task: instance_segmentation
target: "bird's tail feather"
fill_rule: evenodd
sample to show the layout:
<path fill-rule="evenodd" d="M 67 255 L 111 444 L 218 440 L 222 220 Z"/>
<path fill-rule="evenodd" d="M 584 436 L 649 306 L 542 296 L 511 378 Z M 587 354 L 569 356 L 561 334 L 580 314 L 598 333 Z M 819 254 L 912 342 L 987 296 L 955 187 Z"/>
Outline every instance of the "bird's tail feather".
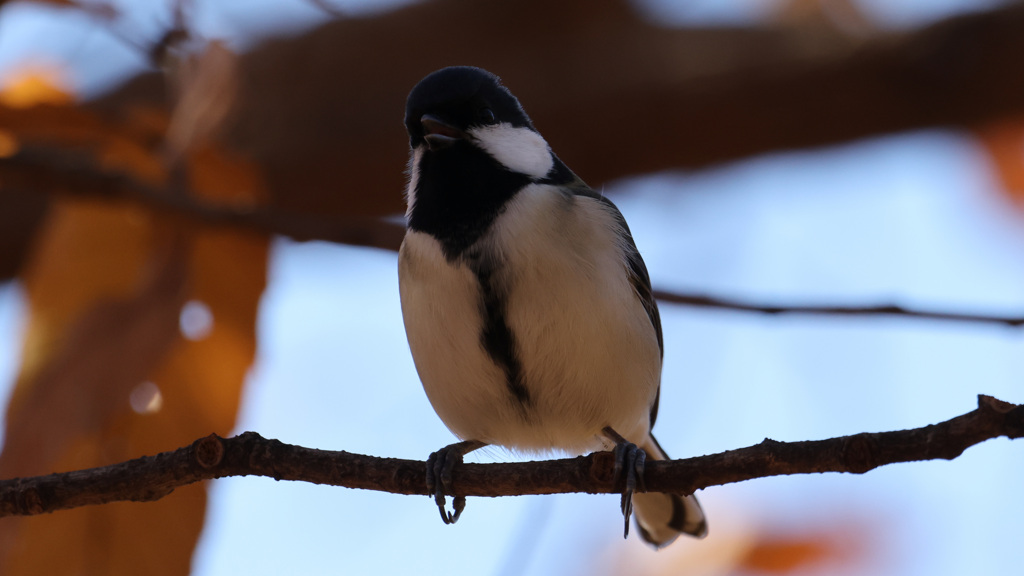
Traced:
<path fill-rule="evenodd" d="M 685 496 L 653 492 L 633 494 L 633 505 L 637 526 L 644 540 L 658 548 L 668 545 L 683 533 L 699 538 L 705 537 L 708 531 L 705 516 L 695 496 Z M 656 460 L 665 460 L 669 457 L 660 447 L 653 435 L 649 435 L 641 447 L 646 452 L 649 459 Z"/>

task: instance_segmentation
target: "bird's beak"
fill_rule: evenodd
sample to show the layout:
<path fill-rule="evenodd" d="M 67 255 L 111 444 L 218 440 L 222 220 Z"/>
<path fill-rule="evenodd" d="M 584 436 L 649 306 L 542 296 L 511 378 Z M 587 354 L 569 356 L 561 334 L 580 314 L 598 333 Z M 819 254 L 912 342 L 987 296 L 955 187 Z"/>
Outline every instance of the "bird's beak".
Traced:
<path fill-rule="evenodd" d="M 467 134 L 455 127 L 430 114 L 425 114 L 419 119 L 424 131 L 424 137 L 430 150 L 437 150 L 445 148 L 459 140 L 467 139 Z"/>

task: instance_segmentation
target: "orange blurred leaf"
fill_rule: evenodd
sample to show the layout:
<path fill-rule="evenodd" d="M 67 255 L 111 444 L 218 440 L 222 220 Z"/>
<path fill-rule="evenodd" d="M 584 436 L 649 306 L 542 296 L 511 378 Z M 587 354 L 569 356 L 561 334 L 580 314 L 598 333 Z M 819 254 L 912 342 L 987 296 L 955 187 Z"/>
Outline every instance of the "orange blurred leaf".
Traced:
<path fill-rule="evenodd" d="M 1024 203 L 1024 115 L 1005 119 L 999 122 L 983 126 L 977 130 L 976 135 L 992 161 L 997 175 L 1005 191 L 1018 203 Z"/>
<path fill-rule="evenodd" d="M 12 73 L 0 91 L 0 104 L 13 108 L 20 109 L 27 108 L 40 104 L 65 105 L 73 103 L 74 99 L 61 72 L 57 69 L 50 67 L 29 66 Z"/>
<path fill-rule="evenodd" d="M 268 201 L 270 196 L 265 184 L 265 180 L 256 164 L 243 156 L 221 149 L 208 146 L 204 146 L 192 151 L 188 159 L 191 189 L 195 195 L 210 203 L 229 206 L 238 209 L 255 207 Z"/>
<path fill-rule="evenodd" d="M 841 551 L 831 535 L 811 534 L 790 536 L 764 536 L 753 544 L 739 564 L 740 567 L 749 571 L 767 574 L 787 574 L 837 558 Z"/>
<path fill-rule="evenodd" d="M 228 434 L 233 426 L 244 379 L 254 356 L 257 305 L 265 283 L 267 239 L 258 235 L 200 228 L 182 229 L 141 207 L 105 202 L 64 199 L 55 202 L 24 275 L 29 311 L 21 371 L 7 412 L 7 442 L 0 457 L 0 476 L 8 477 L 98 466 L 175 448 L 209 433 Z M 202 528 L 205 511 L 205 486 L 194 484 L 154 503 L 83 508 L 51 516 L 14 519 L 0 524 L 0 574 L 188 574 L 192 550 Z"/>
<path fill-rule="evenodd" d="M 101 117 L 93 111 L 77 103 L 66 88 L 58 70 L 50 68 L 28 67 L 22 71 L 16 72 L 0 91 L 0 124 L 3 128 L 4 146 L 0 155 L 9 155 L 26 145 L 42 148 L 66 151 L 85 152 L 103 169 L 129 174 L 149 184 L 158 184 L 165 178 L 166 172 L 159 150 L 159 144 L 168 125 L 168 112 L 151 107 L 135 106 L 114 119 Z"/>
<path fill-rule="evenodd" d="M 12 133 L 6 130 L 0 129 L 0 158 L 9 157 L 17 153 L 20 148 L 20 144 L 18 138 Z"/>

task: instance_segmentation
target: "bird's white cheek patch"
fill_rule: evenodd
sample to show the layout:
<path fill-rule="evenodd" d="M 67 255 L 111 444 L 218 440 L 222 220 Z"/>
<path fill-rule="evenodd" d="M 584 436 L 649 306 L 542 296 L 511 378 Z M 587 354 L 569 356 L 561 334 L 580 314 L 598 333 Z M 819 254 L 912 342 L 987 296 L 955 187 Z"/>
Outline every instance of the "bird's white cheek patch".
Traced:
<path fill-rule="evenodd" d="M 554 162 L 548 143 L 538 133 L 523 127 L 514 127 L 506 122 L 494 125 L 471 129 L 470 134 L 485 151 L 508 169 L 538 179 L 545 177 L 553 167 Z"/>

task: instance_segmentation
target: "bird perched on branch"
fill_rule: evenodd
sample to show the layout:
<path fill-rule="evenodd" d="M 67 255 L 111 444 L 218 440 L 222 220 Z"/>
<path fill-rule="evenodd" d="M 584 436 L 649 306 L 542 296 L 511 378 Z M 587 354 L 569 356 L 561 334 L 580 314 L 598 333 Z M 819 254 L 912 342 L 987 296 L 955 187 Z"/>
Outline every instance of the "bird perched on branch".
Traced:
<path fill-rule="evenodd" d="M 668 459 L 650 431 L 657 415 L 663 348 L 660 320 L 647 271 L 623 217 L 613 203 L 589 187 L 554 154 L 513 95 L 492 73 L 473 67 L 449 67 L 428 75 L 409 93 L 405 118 L 411 149 L 407 195 L 407 232 L 398 257 L 403 318 L 416 367 L 432 407 L 460 441 L 430 455 L 426 480 L 446 524 L 457 521 L 466 501 L 457 495 L 453 513 L 445 509 L 445 494 L 451 491 L 453 470 L 466 453 L 490 444 L 520 452 L 533 453 L 557 450 L 578 454 L 615 448 L 617 473 L 625 475 L 622 502 L 626 534 L 633 509 L 642 538 L 656 546 L 668 545 L 682 532 L 702 538 L 708 529 L 696 497 L 642 492 L 644 458 Z"/>

